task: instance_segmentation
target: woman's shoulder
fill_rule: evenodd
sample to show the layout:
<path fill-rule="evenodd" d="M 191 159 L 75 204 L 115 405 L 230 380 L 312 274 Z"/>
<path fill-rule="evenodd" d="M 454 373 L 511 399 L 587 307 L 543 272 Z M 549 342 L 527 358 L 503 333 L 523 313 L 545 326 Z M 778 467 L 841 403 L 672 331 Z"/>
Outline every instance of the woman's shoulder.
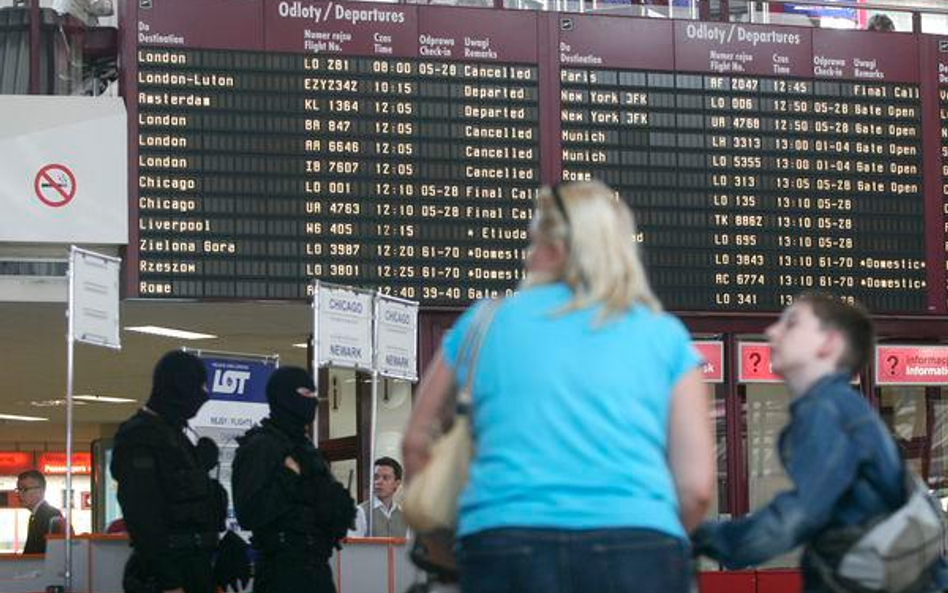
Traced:
<path fill-rule="evenodd" d="M 513 307 L 520 305 L 533 305 L 538 302 L 561 302 L 565 304 L 572 298 L 572 294 L 568 286 L 563 283 L 557 282 L 555 283 L 543 284 L 520 289 L 511 295 L 503 299 L 503 302 Z"/>

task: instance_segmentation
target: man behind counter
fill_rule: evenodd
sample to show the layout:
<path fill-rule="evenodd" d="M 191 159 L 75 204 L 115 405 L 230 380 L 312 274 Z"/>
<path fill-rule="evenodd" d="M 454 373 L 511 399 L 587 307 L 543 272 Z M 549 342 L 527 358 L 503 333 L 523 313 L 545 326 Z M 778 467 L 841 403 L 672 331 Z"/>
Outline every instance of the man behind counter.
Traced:
<path fill-rule="evenodd" d="M 62 531 L 63 518 L 62 513 L 44 500 L 46 485 L 45 475 L 36 470 L 28 470 L 18 475 L 17 486 L 16 490 L 18 494 L 21 506 L 30 510 L 31 514 L 28 529 L 28 534 L 23 553 L 28 554 L 46 554 L 46 534 Z"/>
<path fill-rule="evenodd" d="M 365 501 L 358 506 L 358 512 L 355 529 L 350 532 L 350 536 L 397 537 L 401 538 L 406 537 L 408 529 L 400 506 L 394 501 L 394 497 L 401 484 L 403 472 L 401 465 L 395 460 L 389 457 L 383 457 L 376 460 L 374 470 L 374 495 L 371 500 L 373 515 L 372 533 L 368 535 L 367 513 L 371 501 Z"/>

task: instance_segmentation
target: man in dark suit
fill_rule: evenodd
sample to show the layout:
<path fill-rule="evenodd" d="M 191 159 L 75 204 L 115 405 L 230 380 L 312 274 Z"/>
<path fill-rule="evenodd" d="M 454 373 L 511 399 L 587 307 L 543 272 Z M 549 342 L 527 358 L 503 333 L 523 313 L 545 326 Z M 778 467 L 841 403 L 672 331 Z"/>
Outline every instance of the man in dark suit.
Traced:
<path fill-rule="evenodd" d="M 17 491 L 21 506 L 30 510 L 31 514 L 28 530 L 28 535 L 23 552 L 25 554 L 44 554 L 46 550 L 46 535 L 50 533 L 62 533 L 64 521 L 61 512 L 44 501 L 46 485 L 46 479 L 40 471 L 30 470 L 19 474 L 17 482 Z"/>

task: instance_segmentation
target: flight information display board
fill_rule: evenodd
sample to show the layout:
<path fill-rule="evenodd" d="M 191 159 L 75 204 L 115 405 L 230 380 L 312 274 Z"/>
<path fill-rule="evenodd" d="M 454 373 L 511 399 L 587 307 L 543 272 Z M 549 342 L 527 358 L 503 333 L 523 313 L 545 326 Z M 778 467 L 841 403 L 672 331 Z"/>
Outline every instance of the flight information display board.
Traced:
<path fill-rule="evenodd" d="M 660 30 L 646 21 L 626 39 L 654 38 L 653 44 L 674 36 L 676 53 L 644 55 L 614 47 L 621 26 L 612 18 L 595 27 L 580 23 L 562 35 L 563 62 L 594 61 L 597 67 L 561 67 L 563 179 L 602 179 L 626 198 L 638 215 L 641 238 L 652 279 L 666 297 L 683 309 L 782 308 L 801 290 L 823 290 L 860 300 L 877 310 L 923 310 L 927 303 L 924 234 L 920 98 L 917 69 L 905 66 L 917 52 L 914 37 L 898 36 L 894 46 L 864 46 L 834 34 L 777 27 L 765 29 L 726 24 L 680 22 Z M 723 50 L 720 39 L 733 38 Z"/>
<path fill-rule="evenodd" d="M 821 289 L 862 301 L 876 312 L 932 313 L 934 282 L 944 308 L 944 262 L 926 253 L 926 187 L 918 37 L 740 25 L 400 5 L 258 0 L 249 2 L 166 0 L 150 9 L 136 8 L 137 37 L 125 41 L 136 57 L 125 81 L 132 119 L 134 230 L 128 289 L 133 296 L 184 298 L 304 298 L 311 279 L 372 287 L 428 305 L 462 305 L 484 296 L 509 293 L 521 279 L 529 220 L 538 186 L 557 180 L 602 179 L 632 206 L 639 223 L 638 235 L 655 289 L 671 310 L 774 311 L 805 289 Z M 209 9 L 226 18 L 214 28 L 200 26 Z"/>
<path fill-rule="evenodd" d="M 938 147 L 938 158 L 933 159 L 933 162 L 938 164 L 938 175 L 932 176 L 938 180 L 932 184 L 938 186 L 936 193 L 942 197 L 942 214 L 939 218 L 945 230 L 948 235 L 948 40 L 941 40 L 935 46 L 938 50 L 938 56 L 935 67 L 937 71 L 936 85 L 938 96 L 938 103 L 939 141 L 930 143 Z M 948 236 L 945 236 L 946 240 L 935 245 L 932 250 L 942 251 L 944 266 L 948 269 Z M 948 286 L 946 286 L 946 294 L 948 294 Z"/>
<path fill-rule="evenodd" d="M 330 25 L 314 29 L 311 19 L 281 18 L 281 4 L 268 30 L 284 44 L 272 52 L 142 46 L 137 49 L 139 292 L 144 296 L 270 298 L 306 297 L 310 277 L 342 284 L 368 285 L 398 296 L 433 303 L 462 303 L 511 288 L 520 278 L 533 197 L 540 182 L 535 22 L 527 15 L 502 15 L 465 24 L 456 12 L 418 20 L 414 8 L 352 6 L 330 14 Z"/>

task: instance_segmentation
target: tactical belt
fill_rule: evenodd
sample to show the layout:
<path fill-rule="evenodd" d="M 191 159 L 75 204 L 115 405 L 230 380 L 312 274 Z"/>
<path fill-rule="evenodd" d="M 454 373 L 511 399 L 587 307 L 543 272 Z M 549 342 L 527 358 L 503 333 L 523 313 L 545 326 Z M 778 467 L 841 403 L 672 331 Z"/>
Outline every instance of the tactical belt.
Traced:
<path fill-rule="evenodd" d="M 219 538 L 217 532 L 207 532 L 205 533 L 195 533 L 173 534 L 168 536 L 168 547 L 171 549 L 200 549 L 213 550 L 217 546 Z"/>
<path fill-rule="evenodd" d="M 265 533 L 255 532 L 252 538 L 252 543 L 255 548 L 267 552 L 286 548 L 290 548 L 329 552 L 331 548 L 325 535 L 320 532 L 308 533 L 302 533 L 281 531 Z"/>

